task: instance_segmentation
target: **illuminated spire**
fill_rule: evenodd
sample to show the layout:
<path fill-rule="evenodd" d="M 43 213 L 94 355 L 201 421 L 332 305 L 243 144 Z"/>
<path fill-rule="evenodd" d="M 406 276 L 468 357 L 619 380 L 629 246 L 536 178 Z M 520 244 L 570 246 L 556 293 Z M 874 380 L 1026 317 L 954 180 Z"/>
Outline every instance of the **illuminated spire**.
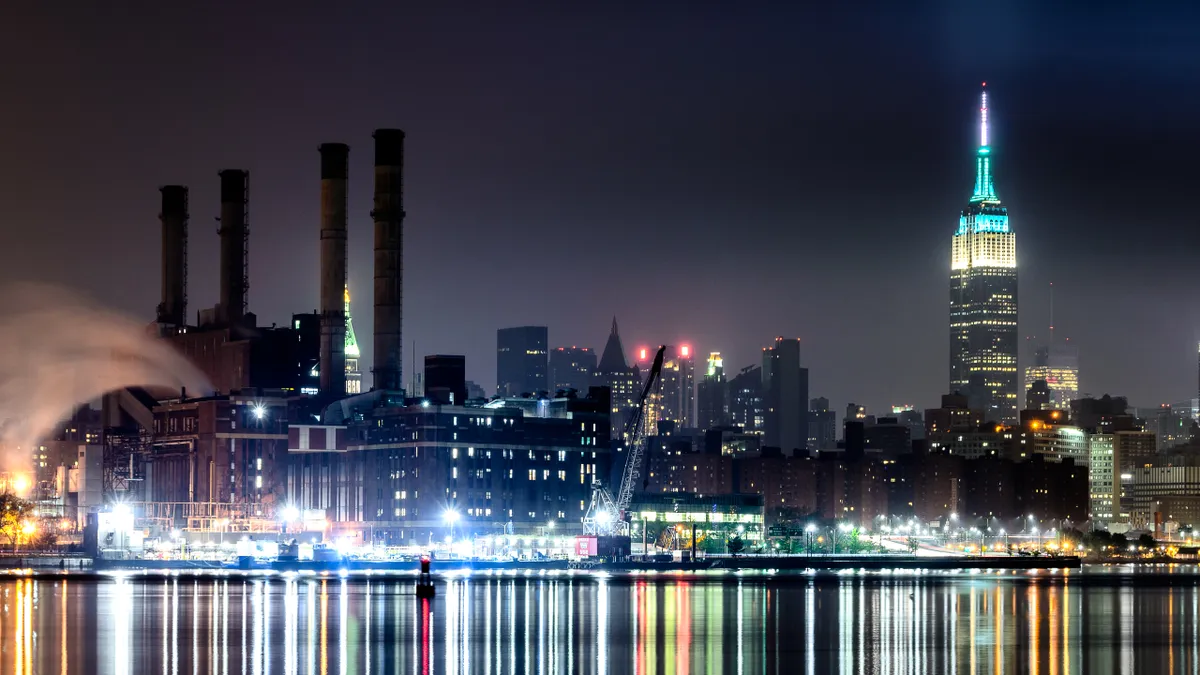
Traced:
<path fill-rule="evenodd" d="M 352 323 L 350 311 L 350 294 L 347 285 L 344 291 L 344 307 L 346 319 L 345 348 L 345 354 L 348 358 L 352 358 L 356 359 L 360 357 L 360 353 Z"/>
<path fill-rule="evenodd" d="M 971 202 L 990 201 L 998 201 L 994 188 L 990 167 L 990 153 L 988 131 L 988 109 L 987 104 L 986 81 L 983 85 L 984 89 L 981 95 L 980 122 L 980 144 L 977 154 L 977 177 Z"/>

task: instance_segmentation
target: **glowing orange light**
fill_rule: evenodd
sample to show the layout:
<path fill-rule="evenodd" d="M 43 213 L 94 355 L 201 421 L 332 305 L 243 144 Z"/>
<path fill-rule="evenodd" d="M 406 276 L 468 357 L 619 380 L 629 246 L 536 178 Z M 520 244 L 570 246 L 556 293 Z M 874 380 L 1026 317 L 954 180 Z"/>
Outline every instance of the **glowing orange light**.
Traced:
<path fill-rule="evenodd" d="M 1050 416 L 1054 419 L 1058 419 L 1060 415 L 1060 411 L 1053 411 Z"/>
<path fill-rule="evenodd" d="M 647 358 L 647 349 L 643 347 L 644 348 L 640 348 L 639 353 L 639 360 L 646 360 Z"/>
<path fill-rule="evenodd" d="M 684 357 L 688 357 L 690 354 L 690 347 L 687 345 L 683 345 L 681 348 L 681 355 Z"/>

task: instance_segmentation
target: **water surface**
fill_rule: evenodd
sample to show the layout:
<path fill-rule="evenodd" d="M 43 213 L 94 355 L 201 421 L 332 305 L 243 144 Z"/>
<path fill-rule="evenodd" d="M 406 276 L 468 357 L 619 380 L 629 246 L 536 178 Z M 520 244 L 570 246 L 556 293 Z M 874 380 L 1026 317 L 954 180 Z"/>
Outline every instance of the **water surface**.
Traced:
<path fill-rule="evenodd" d="M 1200 673 L 1200 588 L 1196 574 L 1114 574 L 1112 569 L 1082 573 L 879 574 L 670 576 L 478 575 L 440 580 L 435 600 L 417 599 L 411 578 L 340 579 L 336 576 L 299 578 L 177 577 L 102 580 L 12 579 L 0 583 L 0 673 L 198 673 L 225 674 L 396 673 L 558 674 L 573 673 L 870 673 L 902 675 L 912 673 Z"/>

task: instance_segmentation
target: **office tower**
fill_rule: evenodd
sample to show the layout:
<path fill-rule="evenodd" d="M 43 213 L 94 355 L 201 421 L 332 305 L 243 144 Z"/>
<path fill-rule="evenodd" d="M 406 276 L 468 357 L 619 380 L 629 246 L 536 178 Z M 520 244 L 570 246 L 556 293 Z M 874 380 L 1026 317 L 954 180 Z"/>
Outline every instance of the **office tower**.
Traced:
<path fill-rule="evenodd" d="M 865 422 L 867 415 L 867 407 L 852 402 L 847 404 L 844 421 L 856 421 Z"/>
<path fill-rule="evenodd" d="M 773 447 L 779 447 L 786 453 L 794 451 L 808 451 L 808 370 L 800 365 L 800 343 L 798 338 L 792 339 L 777 337 L 773 347 L 764 348 L 762 368 L 765 416 L 765 445 Z"/>
<path fill-rule="evenodd" d="M 972 409 L 980 405 L 989 419 L 1012 424 L 1017 421 L 1018 380 L 1017 347 L 1017 267 L 1014 234 L 1010 227 L 1007 211 L 995 193 L 990 162 L 986 90 L 982 97 L 980 143 L 976 157 L 977 171 L 974 192 L 960 218 L 952 243 L 952 266 L 950 278 L 950 391 L 968 395 Z"/>
<path fill-rule="evenodd" d="M 677 429 L 694 427 L 695 392 L 694 365 L 689 345 L 674 346 L 667 345 L 661 376 L 657 403 L 659 420 L 672 421 Z M 654 357 L 647 348 L 645 356 L 639 354 L 646 369 L 650 367 L 649 360 Z"/>
<path fill-rule="evenodd" d="M 586 347 L 559 347 L 551 351 L 549 359 L 551 392 L 574 389 L 580 395 L 586 395 L 588 388 L 593 382 L 592 378 L 597 366 L 597 357 L 595 351 Z"/>
<path fill-rule="evenodd" d="M 345 356 L 345 390 L 348 395 L 358 394 L 362 392 L 362 374 L 359 363 L 361 355 L 353 325 L 350 310 L 350 294 L 347 286 L 344 293 L 344 299 L 346 322 L 344 358 Z"/>
<path fill-rule="evenodd" d="M 543 326 L 523 326 L 497 330 L 497 393 L 503 397 L 516 397 L 525 394 L 535 395 L 549 390 L 548 367 L 548 329 Z"/>
<path fill-rule="evenodd" d="M 1052 339 L 1051 344 L 1037 349 L 1033 366 L 1025 368 L 1024 383 L 1026 392 L 1039 380 L 1044 381 L 1048 390 L 1049 396 L 1048 406 L 1053 409 L 1069 409 L 1070 401 L 1079 397 L 1079 359 L 1078 350 L 1071 344 L 1054 344 Z M 1034 408 L 1027 401 L 1026 408 Z"/>
<path fill-rule="evenodd" d="M 892 406 L 892 413 L 897 419 L 899 424 L 908 428 L 911 440 L 921 440 L 925 439 L 925 430 L 924 417 L 922 411 L 916 410 L 914 405 L 905 405 L 903 406 Z"/>
<path fill-rule="evenodd" d="M 594 379 L 595 385 L 609 387 L 611 402 L 611 422 L 614 438 L 621 438 L 632 410 L 636 407 L 641 391 L 641 384 L 636 367 L 630 367 L 627 363 L 620 338 L 616 317 L 612 322 L 610 334 L 600 358 Z"/>
<path fill-rule="evenodd" d="M 763 393 L 763 380 L 761 366 L 749 366 L 742 369 L 740 373 L 728 382 L 729 399 L 729 417 L 733 426 L 741 427 L 745 432 L 763 434 L 765 425 L 765 411 Z"/>
<path fill-rule="evenodd" d="M 706 373 L 697 387 L 698 422 L 701 429 L 709 429 L 729 424 L 728 413 L 728 396 L 722 358 L 720 352 L 713 352 L 708 356 Z"/>
<path fill-rule="evenodd" d="M 1035 379 L 1027 385 L 1025 409 L 1030 410 L 1063 409 L 1051 404 L 1052 392 L 1048 383 L 1045 379 Z"/>
<path fill-rule="evenodd" d="M 463 406 L 467 398 L 467 384 L 465 376 L 465 357 L 461 355 L 427 355 L 424 359 L 424 386 L 425 398 L 431 403 Z"/>
<path fill-rule="evenodd" d="M 828 399 L 824 397 L 810 399 L 808 431 L 808 448 L 811 452 L 836 448 L 837 430 L 836 413 L 830 409 Z"/>

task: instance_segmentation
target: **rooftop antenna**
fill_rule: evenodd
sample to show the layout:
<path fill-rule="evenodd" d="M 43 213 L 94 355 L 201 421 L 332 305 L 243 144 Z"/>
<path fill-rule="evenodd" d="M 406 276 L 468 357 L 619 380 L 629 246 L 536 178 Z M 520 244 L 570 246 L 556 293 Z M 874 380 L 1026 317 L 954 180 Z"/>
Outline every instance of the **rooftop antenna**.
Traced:
<path fill-rule="evenodd" d="M 1052 348 L 1054 344 L 1054 286 L 1053 282 L 1050 282 L 1050 310 L 1049 339 L 1049 346 Z"/>

